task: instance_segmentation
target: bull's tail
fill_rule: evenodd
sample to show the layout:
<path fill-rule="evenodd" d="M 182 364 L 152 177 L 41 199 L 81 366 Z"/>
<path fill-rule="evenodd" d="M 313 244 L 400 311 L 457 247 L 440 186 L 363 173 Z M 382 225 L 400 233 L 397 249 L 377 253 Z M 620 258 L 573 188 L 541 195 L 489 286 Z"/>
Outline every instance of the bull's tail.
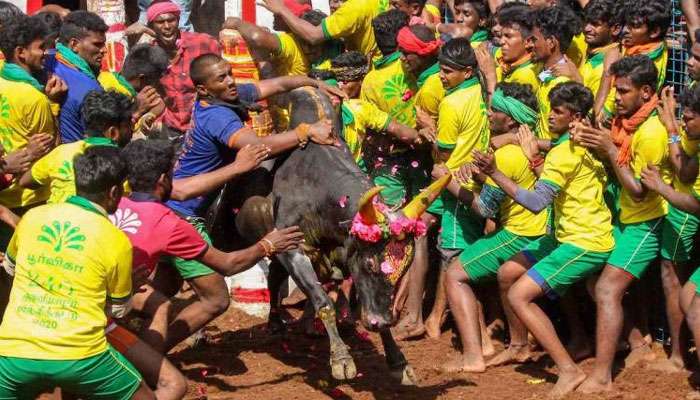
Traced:
<path fill-rule="evenodd" d="M 272 201 L 268 197 L 258 196 L 252 196 L 245 201 L 239 211 L 236 217 L 236 227 L 240 235 L 250 244 L 254 243 L 258 241 L 274 228 Z"/>

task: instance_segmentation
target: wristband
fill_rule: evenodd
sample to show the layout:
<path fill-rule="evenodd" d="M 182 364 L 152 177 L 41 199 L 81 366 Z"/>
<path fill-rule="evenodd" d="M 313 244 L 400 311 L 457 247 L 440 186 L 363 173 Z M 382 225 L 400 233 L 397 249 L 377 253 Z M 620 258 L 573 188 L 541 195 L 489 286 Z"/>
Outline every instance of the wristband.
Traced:
<path fill-rule="evenodd" d="M 270 247 L 266 247 L 268 253 L 265 255 L 269 257 L 273 255 L 276 251 L 276 249 L 274 245 L 269 239 L 264 238 L 260 240 L 260 243 L 264 243 L 263 244 L 264 248 L 265 246 L 264 244 L 268 244 L 266 245 Z"/>
<path fill-rule="evenodd" d="M 534 159 L 530 161 L 529 165 L 529 169 L 534 170 L 544 164 L 544 157 L 538 154 Z"/>
<path fill-rule="evenodd" d="M 673 134 L 669 137 L 668 142 L 670 144 L 676 144 L 681 142 L 681 139 L 680 135 L 676 134 Z"/>
<path fill-rule="evenodd" d="M 296 130 L 295 130 L 298 141 L 301 148 L 305 147 L 309 140 L 309 135 L 310 125 L 305 123 L 301 123 L 301 124 L 297 126 Z"/>

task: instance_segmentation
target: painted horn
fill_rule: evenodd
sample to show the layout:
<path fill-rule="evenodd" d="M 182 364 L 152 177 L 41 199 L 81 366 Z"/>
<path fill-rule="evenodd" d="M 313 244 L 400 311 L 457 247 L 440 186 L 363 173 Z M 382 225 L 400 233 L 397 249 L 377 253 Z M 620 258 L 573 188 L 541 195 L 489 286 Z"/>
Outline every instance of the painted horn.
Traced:
<path fill-rule="evenodd" d="M 435 181 L 419 194 L 409 203 L 402 209 L 402 213 L 408 218 L 417 220 L 440 194 L 450 181 L 452 177 L 451 173 L 446 175 Z"/>
<path fill-rule="evenodd" d="M 385 188 L 382 186 L 376 186 L 366 192 L 360 199 L 358 203 L 359 214 L 360 214 L 364 223 L 370 225 L 384 220 L 384 215 L 374 207 L 373 199 Z"/>

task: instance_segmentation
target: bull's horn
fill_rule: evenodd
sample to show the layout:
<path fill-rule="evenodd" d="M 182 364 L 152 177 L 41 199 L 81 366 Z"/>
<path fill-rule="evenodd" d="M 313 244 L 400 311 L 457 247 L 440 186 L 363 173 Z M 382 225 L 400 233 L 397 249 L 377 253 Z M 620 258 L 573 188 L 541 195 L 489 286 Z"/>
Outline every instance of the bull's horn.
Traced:
<path fill-rule="evenodd" d="M 438 196 L 451 180 L 452 176 L 451 174 L 447 174 L 442 177 L 431 184 L 402 209 L 403 214 L 408 218 L 415 219 L 419 218 Z"/>
<path fill-rule="evenodd" d="M 362 217 L 364 223 L 368 224 L 374 224 L 384 219 L 384 215 L 374 207 L 373 200 L 384 188 L 383 186 L 376 186 L 366 192 L 360 199 L 358 205 L 359 212 Z"/>

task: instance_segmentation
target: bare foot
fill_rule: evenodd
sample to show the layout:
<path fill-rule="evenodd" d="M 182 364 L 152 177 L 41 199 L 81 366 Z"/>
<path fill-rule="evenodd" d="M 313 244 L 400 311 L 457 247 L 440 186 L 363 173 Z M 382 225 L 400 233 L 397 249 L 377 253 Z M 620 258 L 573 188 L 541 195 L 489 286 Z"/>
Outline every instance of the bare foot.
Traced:
<path fill-rule="evenodd" d="M 511 344 L 511 345 L 498 354 L 493 358 L 487 362 L 486 367 L 492 367 L 499 366 L 514 363 L 525 363 L 531 359 L 531 355 L 530 350 L 528 345 L 517 345 Z"/>
<path fill-rule="evenodd" d="M 674 373 L 685 372 L 686 370 L 682 359 L 670 358 L 659 360 L 649 364 L 649 368 L 654 369 L 652 370 L 668 373 Z"/>
<path fill-rule="evenodd" d="M 441 334 L 442 321 L 438 321 L 438 319 L 431 314 L 425 321 L 424 325 L 425 331 L 426 336 L 430 339 L 439 339 Z"/>
<path fill-rule="evenodd" d="M 584 339 L 575 339 L 570 342 L 566 347 L 566 349 L 570 355 L 573 360 L 577 362 L 593 356 L 593 348 L 590 342 Z"/>
<path fill-rule="evenodd" d="M 392 332 L 395 340 L 402 341 L 423 336 L 425 333 L 425 326 L 422 324 L 415 323 L 417 324 L 401 327 L 395 328 Z"/>
<path fill-rule="evenodd" d="M 590 376 L 582 382 L 575 391 L 587 394 L 594 394 L 599 393 L 608 392 L 612 391 L 613 387 L 611 381 L 603 382 L 600 381 L 591 376 Z"/>
<path fill-rule="evenodd" d="M 634 366 L 641 361 L 653 361 L 656 357 L 651 348 L 647 345 L 642 345 L 631 350 L 628 356 L 625 358 L 624 363 L 625 368 L 629 368 Z"/>
<path fill-rule="evenodd" d="M 479 360 L 469 360 L 463 355 L 458 353 L 454 356 L 447 362 L 440 366 L 439 370 L 444 373 L 453 373 L 464 372 L 481 373 L 485 371 L 486 367 L 483 361 L 483 359 Z"/>
<path fill-rule="evenodd" d="M 568 372 L 560 372 L 558 379 L 553 389 L 549 393 L 549 397 L 557 399 L 561 398 L 574 391 L 582 382 L 586 380 L 586 375 L 578 366 L 575 370 Z"/>
<path fill-rule="evenodd" d="M 496 351 L 493 342 L 491 338 L 487 336 L 486 337 L 482 336 L 482 353 L 484 357 L 490 357 L 494 355 Z"/>

